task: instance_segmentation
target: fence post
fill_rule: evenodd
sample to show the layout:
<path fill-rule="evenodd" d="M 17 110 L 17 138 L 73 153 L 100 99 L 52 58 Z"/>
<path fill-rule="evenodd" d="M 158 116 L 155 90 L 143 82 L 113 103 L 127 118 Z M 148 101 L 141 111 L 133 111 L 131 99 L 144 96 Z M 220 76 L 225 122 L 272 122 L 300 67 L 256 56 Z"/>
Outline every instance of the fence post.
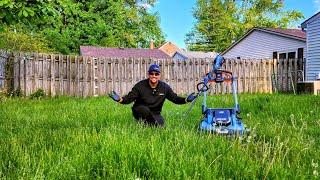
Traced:
<path fill-rule="evenodd" d="M 50 77 L 51 75 L 50 84 L 50 94 L 53 98 L 56 94 L 55 81 L 56 81 L 55 76 L 55 55 L 50 55 L 50 75 L 51 73 Z"/>
<path fill-rule="evenodd" d="M 272 89 L 273 91 L 272 86 L 272 71 L 273 67 L 272 69 L 273 61 L 274 60 L 268 60 L 267 64 L 268 66 L 267 70 L 268 69 L 267 73 L 268 83 L 268 93 L 272 93 Z"/>
<path fill-rule="evenodd" d="M 8 93 L 13 93 L 14 89 L 14 69 L 13 64 L 14 66 L 14 55 L 15 57 L 14 53 L 8 53 L 8 57 L 5 65 L 5 89 L 6 89 Z"/>
<path fill-rule="evenodd" d="M 4 90 L 8 87 L 5 86 L 7 85 L 6 78 L 6 71 L 8 60 L 9 53 L 5 51 L 2 51 L 1 49 L 0 54 L 1 52 L 0 57 L 0 91 Z"/>
<path fill-rule="evenodd" d="M 21 94 L 20 78 L 20 58 L 21 58 L 20 54 L 16 56 L 15 55 L 15 59 L 14 57 L 12 64 L 13 62 L 13 86 L 14 86 L 13 88 L 16 93 L 20 93 L 18 94 L 21 95 L 20 92 Z"/>

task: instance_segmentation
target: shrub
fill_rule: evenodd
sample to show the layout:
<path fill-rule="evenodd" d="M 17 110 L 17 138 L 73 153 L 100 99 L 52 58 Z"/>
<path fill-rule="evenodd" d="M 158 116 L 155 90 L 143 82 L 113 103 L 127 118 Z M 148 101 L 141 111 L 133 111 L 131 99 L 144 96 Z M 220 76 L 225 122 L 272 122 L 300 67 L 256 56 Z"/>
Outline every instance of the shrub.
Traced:
<path fill-rule="evenodd" d="M 22 97 L 23 95 L 23 93 L 21 89 L 19 88 L 15 90 L 7 90 L 7 92 L 5 93 L 7 97 Z"/>
<path fill-rule="evenodd" d="M 14 29 L 6 28 L 1 32 L 0 33 L 0 40 L 1 38 L 0 44 L 0 48 L 12 51 L 16 51 L 37 52 L 52 52 L 52 50 L 48 47 L 48 43 L 45 39 L 45 37 L 40 34 L 34 34 L 30 32 L 25 32 L 27 31 L 21 28 Z"/>
<path fill-rule="evenodd" d="M 45 97 L 46 95 L 44 90 L 42 89 L 36 89 L 38 90 L 30 95 L 30 99 L 40 99 Z"/>
<path fill-rule="evenodd" d="M 5 102 L 7 99 L 6 93 L 2 91 L 0 91 L 0 103 Z"/>

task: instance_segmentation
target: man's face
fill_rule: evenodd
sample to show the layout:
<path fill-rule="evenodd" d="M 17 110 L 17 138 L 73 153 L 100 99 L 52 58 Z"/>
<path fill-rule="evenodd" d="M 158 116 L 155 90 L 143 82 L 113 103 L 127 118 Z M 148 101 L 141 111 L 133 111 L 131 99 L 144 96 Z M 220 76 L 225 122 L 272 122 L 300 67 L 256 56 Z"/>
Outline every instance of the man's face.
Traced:
<path fill-rule="evenodd" d="M 150 82 L 153 84 L 157 83 L 160 79 L 160 73 L 153 71 L 152 71 L 148 73 Z"/>

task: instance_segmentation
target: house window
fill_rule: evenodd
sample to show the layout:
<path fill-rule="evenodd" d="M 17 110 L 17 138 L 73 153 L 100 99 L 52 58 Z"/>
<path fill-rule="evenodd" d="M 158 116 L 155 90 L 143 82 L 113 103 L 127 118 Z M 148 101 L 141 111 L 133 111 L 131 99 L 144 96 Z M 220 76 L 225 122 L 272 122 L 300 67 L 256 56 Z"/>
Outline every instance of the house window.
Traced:
<path fill-rule="evenodd" d="M 279 52 L 278 55 L 278 59 L 296 59 L 297 57 L 297 52 L 296 51 L 293 51 L 289 52 Z"/>
<path fill-rule="evenodd" d="M 286 53 L 279 53 L 279 59 L 286 59 L 287 55 Z"/>
<path fill-rule="evenodd" d="M 296 52 L 289 52 L 288 55 L 288 59 L 295 59 L 296 57 Z"/>

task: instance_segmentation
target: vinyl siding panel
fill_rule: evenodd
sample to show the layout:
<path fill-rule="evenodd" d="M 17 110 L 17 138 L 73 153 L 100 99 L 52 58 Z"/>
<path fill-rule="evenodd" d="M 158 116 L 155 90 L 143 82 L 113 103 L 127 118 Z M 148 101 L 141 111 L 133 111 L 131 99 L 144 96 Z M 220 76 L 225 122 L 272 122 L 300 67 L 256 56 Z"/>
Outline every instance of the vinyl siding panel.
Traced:
<path fill-rule="evenodd" d="M 320 17 L 318 17 L 318 18 L 311 22 L 312 23 L 307 24 L 307 52 L 306 71 L 306 79 L 309 81 L 316 80 L 316 76 L 320 73 Z"/>
<path fill-rule="evenodd" d="M 311 63 L 308 65 L 312 66 L 308 68 L 311 70 L 318 70 L 316 69 L 320 70 L 315 66 L 319 66 L 320 64 L 320 63 Z M 319 74 L 319 71 L 318 72 Z"/>
<path fill-rule="evenodd" d="M 308 42 L 309 46 L 319 49 L 320 42 L 315 41 L 317 40 L 312 40 L 314 41 L 310 41 L 309 44 Z"/>
<path fill-rule="evenodd" d="M 310 36 L 314 36 L 317 35 L 317 32 L 313 30 L 312 32 L 308 32 L 309 37 Z"/>
<path fill-rule="evenodd" d="M 173 59 L 183 61 L 187 59 L 187 58 L 182 55 L 178 53 L 175 53 L 173 57 Z"/>
<path fill-rule="evenodd" d="M 308 46 L 307 48 L 308 48 L 307 54 L 308 52 L 308 57 L 307 61 L 309 61 L 309 59 L 312 59 L 316 58 L 316 57 L 318 54 L 319 49 L 317 48 L 312 48 L 312 46 Z"/>
<path fill-rule="evenodd" d="M 273 52 L 277 51 L 278 52 L 298 51 L 296 50 L 299 48 L 304 48 L 306 43 L 305 42 L 269 33 L 256 30 L 255 30 L 251 33 L 236 45 L 223 55 L 227 58 L 232 58 L 241 57 L 242 59 L 247 58 L 263 59 L 264 58 L 273 58 Z"/>
<path fill-rule="evenodd" d="M 315 29 L 316 30 L 318 29 L 316 28 L 320 25 L 319 18 L 318 19 L 308 24 L 307 29 L 307 31 L 308 29 L 310 33 L 316 33 Z"/>
<path fill-rule="evenodd" d="M 319 56 L 320 55 L 320 51 L 319 53 L 320 49 L 311 49 L 313 50 L 309 50 L 308 53 L 313 56 Z"/>

